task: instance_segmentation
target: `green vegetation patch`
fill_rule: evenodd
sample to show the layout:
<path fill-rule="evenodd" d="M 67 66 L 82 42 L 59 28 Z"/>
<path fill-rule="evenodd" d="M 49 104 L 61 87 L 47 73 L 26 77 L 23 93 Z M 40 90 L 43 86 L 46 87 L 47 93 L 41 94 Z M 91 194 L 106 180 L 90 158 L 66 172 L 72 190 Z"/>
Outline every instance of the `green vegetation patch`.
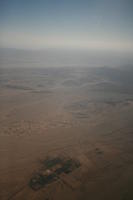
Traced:
<path fill-rule="evenodd" d="M 63 173 L 67 174 L 70 173 L 77 168 L 80 167 L 80 163 L 79 162 L 72 159 L 62 159 L 58 157 L 57 158 L 49 159 L 49 158 L 43 161 L 44 168 L 39 171 L 38 172 L 34 174 L 30 180 L 29 185 L 33 190 L 38 190 L 47 185 L 59 179 L 60 179 L 60 175 Z"/>

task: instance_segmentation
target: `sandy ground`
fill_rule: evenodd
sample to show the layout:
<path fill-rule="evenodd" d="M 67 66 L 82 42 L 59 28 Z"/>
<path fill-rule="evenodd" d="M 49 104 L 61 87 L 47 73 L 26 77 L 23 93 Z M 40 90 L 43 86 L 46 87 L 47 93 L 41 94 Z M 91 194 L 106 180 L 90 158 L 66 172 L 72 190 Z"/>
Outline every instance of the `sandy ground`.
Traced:
<path fill-rule="evenodd" d="M 58 69 L 51 70 L 45 69 L 38 71 L 25 69 L 23 72 L 12 70 L 4 70 L 1 75 L 0 94 L 0 184 L 0 199 L 5 200 L 82 200 L 80 199 L 89 200 L 128 200 L 133 199 L 133 144 L 133 126 L 132 122 L 133 116 L 133 108 L 132 93 L 119 92 L 114 90 L 120 84 L 108 79 L 105 75 L 102 77 L 94 71 L 94 72 L 81 69 L 75 70 Z M 33 173 L 40 169 L 42 160 L 49 156 L 57 156 L 61 157 L 65 155 L 71 158 L 79 160 L 81 167 L 67 175 L 63 174 L 60 180 L 56 181 L 37 191 L 30 189 L 29 182 Z M 110 91 L 110 84 L 112 88 L 112 83 L 116 86 Z"/>

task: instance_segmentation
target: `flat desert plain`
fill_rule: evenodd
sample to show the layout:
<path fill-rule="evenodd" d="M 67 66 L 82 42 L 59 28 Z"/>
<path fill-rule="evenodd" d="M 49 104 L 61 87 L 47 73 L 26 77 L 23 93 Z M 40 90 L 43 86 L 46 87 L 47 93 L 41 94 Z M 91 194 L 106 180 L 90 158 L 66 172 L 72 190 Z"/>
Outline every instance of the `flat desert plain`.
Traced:
<path fill-rule="evenodd" d="M 130 66 L 118 68 L 101 67 L 87 68 L 78 67 L 42 68 L 25 68 L 21 69 L 11 68 L 0 69 L 0 199 L 3 200 L 129 200 L 133 199 L 133 70 Z"/>

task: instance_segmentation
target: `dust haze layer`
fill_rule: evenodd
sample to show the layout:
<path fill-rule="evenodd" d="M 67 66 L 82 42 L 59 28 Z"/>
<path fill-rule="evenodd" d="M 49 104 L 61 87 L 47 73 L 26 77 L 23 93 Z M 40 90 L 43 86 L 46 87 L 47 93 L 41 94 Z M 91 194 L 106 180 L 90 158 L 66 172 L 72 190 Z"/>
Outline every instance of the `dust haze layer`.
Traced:
<path fill-rule="evenodd" d="M 133 51 L 129 51 L 123 50 L 119 51 L 105 50 L 98 50 L 73 49 L 65 48 L 67 49 L 57 48 L 49 48 L 38 50 L 33 50 L 5 48 L 0 48 L 0 68 L 37 68 L 58 67 L 100 67 L 104 66 L 113 67 L 118 67 L 127 65 L 131 65 L 132 67 L 133 59 Z"/>

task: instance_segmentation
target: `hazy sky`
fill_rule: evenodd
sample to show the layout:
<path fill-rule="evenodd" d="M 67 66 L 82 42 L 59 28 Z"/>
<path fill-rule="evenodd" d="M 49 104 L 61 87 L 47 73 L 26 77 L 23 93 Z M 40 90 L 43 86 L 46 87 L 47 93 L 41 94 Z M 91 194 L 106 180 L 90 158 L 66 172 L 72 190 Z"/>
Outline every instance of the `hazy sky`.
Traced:
<path fill-rule="evenodd" d="M 0 0 L 0 47 L 9 47 L 34 49 L 53 48 L 83 49 L 94 49 L 126 51 L 133 51 L 133 0 Z"/>

